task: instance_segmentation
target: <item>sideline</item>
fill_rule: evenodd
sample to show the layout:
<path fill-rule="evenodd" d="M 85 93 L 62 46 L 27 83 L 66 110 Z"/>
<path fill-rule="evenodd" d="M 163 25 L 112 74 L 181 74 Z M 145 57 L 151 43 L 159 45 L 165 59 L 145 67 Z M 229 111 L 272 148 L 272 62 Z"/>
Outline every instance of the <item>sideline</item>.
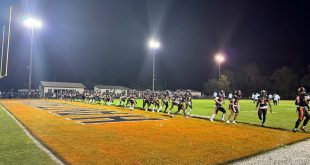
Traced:
<path fill-rule="evenodd" d="M 308 151 L 309 146 L 310 138 L 308 138 L 297 141 L 271 149 L 264 151 L 259 152 L 255 154 L 247 156 L 234 160 L 222 163 L 222 164 L 236 165 L 263 164 L 261 165 L 278 164 L 297 164 L 297 165 L 301 164 L 306 164 L 309 160 L 308 156 L 310 152 Z M 296 155 L 294 154 L 301 151 L 301 155 Z"/>
<path fill-rule="evenodd" d="M 0 103 L 0 107 L 12 118 L 25 133 L 36 145 L 38 147 L 43 151 L 48 154 L 49 157 L 53 160 L 59 165 L 65 165 L 65 163 L 56 156 L 48 149 L 43 145 L 28 131 L 26 127 L 21 124 L 5 107 L 5 106 Z"/>

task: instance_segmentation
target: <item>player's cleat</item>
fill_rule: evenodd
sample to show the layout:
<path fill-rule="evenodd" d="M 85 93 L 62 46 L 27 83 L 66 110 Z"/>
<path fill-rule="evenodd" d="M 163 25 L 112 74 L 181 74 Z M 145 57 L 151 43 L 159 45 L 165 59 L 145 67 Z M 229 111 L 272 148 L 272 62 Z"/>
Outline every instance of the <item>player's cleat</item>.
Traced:
<path fill-rule="evenodd" d="M 302 126 L 300 129 L 305 132 L 308 132 L 305 126 Z"/>
<path fill-rule="evenodd" d="M 294 127 L 293 132 L 295 132 L 296 134 L 297 130 L 296 127 L 295 129 Z"/>
<path fill-rule="evenodd" d="M 234 124 L 237 124 L 236 121 L 231 122 Z"/>
<path fill-rule="evenodd" d="M 228 120 L 225 122 L 228 124 L 231 122 Z"/>
<path fill-rule="evenodd" d="M 211 118 L 210 121 L 213 122 L 215 121 Z"/>

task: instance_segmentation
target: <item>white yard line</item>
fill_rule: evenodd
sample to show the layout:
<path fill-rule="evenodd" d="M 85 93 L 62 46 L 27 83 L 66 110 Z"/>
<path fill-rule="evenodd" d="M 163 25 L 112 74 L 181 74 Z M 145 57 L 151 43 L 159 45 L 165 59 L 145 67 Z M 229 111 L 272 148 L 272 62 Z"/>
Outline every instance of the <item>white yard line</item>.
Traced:
<path fill-rule="evenodd" d="M 48 156 L 58 164 L 61 165 L 65 165 L 65 163 L 58 158 L 48 149 L 37 140 L 20 122 L 8 111 L 7 110 L 5 107 L 0 104 L 1 108 L 12 118 L 25 133 L 41 150 L 48 154 Z"/>

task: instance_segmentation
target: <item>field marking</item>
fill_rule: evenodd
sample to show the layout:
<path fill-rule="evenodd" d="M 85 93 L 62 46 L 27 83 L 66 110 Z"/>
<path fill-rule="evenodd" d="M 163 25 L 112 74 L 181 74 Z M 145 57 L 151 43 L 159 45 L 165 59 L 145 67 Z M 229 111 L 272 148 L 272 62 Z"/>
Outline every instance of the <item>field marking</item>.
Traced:
<path fill-rule="evenodd" d="M 121 111 L 119 111 L 119 109 L 114 110 L 108 109 L 104 107 L 100 108 L 94 108 L 86 106 L 81 107 L 76 105 L 62 106 L 57 107 L 55 106 L 50 106 L 53 104 L 49 103 L 46 105 L 43 104 L 45 103 L 37 104 L 34 102 L 28 102 L 27 106 L 28 105 L 29 105 L 36 109 L 43 110 L 41 109 L 46 110 L 51 114 L 55 115 L 59 117 L 66 117 L 63 119 L 67 120 L 71 120 L 78 121 L 77 123 L 84 124 L 82 125 L 89 124 L 101 124 L 119 122 L 128 122 L 139 121 L 141 122 L 149 120 L 153 121 L 158 120 L 164 120 L 160 118 L 155 118 L 145 117 L 142 115 L 133 115 L 129 113 L 125 113 Z M 138 119 L 131 119 L 134 117 L 138 117 Z M 53 107 L 55 108 L 50 108 Z M 64 108 L 66 109 L 61 109 Z"/>
<path fill-rule="evenodd" d="M 35 144 L 37 147 L 46 153 L 47 153 L 47 155 L 59 165 L 64 165 L 66 164 L 55 155 L 47 148 L 38 141 L 37 138 L 32 135 L 23 124 L 20 123 L 8 110 L 0 103 L 1 108 L 14 120 L 17 124 L 25 133 Z"/>
<path fill-rule="evenodd" d="M 121 121 L 124 122 L 128 123 L 135 122 L 154 122 L 159 121 L 166 120 L 168 119 L 161 119 L 159 120 L 155 119 L 151 120 L 147 119 L 149 120 L 135 120 L 129 121 L 131 120 L 125 121 Z M 84 125 L 94 125 L 103 124 L 101 123 L 90 123 L 76 122 L 81 124 Z M 117 123 L 121 123 L 119 122 L 107 122 L 110 124 Z"/>

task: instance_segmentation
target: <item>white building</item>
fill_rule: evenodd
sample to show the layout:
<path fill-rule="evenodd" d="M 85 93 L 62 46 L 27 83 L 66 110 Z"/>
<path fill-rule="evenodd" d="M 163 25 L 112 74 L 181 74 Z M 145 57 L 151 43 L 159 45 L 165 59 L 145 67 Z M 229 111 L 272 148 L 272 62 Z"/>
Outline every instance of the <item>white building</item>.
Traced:
<path fill-rule="evenodd" d="M 202 96 L 202 93 L 199 91 L 192 90 L 191 92 L 192 96 L 197 96 L 198 97 Z"/>
<path fill-rule="evenodd" d="M 84 90 L 86 87 L 81 83 L 62 82 L 56 82 L 40 81 L 39 90 L 42 96 L 45 96 L 46 93 L 50 94 L 61 93 L 69 90 L 73 91 L 77 91 L 81 93 L 85 91 Z"/>
<path fill-rule="evenodd" d="M 100 91 L 101 93 L 110 92 L 117 94 L 122 94 L 120 93 L 125 92 L 126 95 L 127 93 L 127 91 L 131 89 L 128 88 L 123 86 L 118 86 L 102 85 L 94 85 L 94 91 L 98 91 L 96 92 Z"/>
<path fill-rule="evenodd" d="M 28 89 L 18 89 L 18 93 L 28 93 Z M 30 92 L 36 92 L 36 89 L 31 89 Z"/>
<path fill-rule="evenodd" d="M 190 90 L 192 92 L 190 92 L 192 96 L 198 97 L 202 96 L 202 93 L 200 91 Z M 179 90 L 181 94 L 186 94 L 187 92 L 187 90 L 183 90 L 181 89 Z"/>

